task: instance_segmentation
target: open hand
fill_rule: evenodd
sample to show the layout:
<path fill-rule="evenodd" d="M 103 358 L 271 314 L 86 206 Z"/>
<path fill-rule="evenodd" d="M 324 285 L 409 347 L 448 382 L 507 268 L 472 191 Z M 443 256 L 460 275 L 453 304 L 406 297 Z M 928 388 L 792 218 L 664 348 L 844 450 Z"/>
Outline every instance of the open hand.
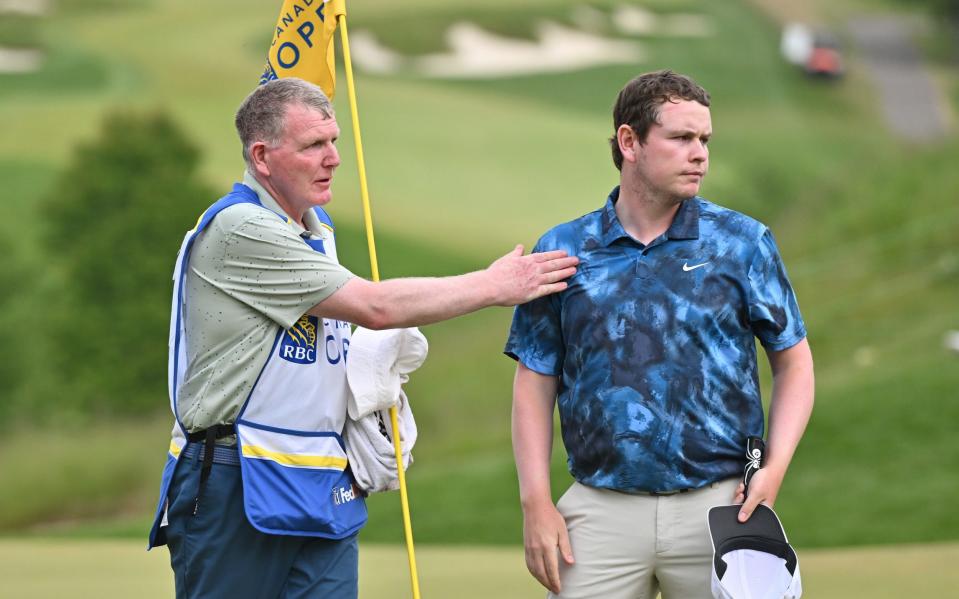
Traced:
<path fill-rule="evenodd" d="M 574 561 L 565 520 L 553 504 L 549 502 L 542 505 L 524 510 L 524 544 L 527 569 L 544 587 L 557 594 L 561 592 L 558 554 L 562 555 L 564 562 L 568 565 L 572 565 Z"/>
<path fill-rule="evenodd" d="M 567 286 L 565 280 L 575 274 L 579 258 L 568 256 L 567 252 L 559 250 L 523 255 L 524 247 L 518 244 L 514 250 L 494 262 L 486 271 L 494 288 L 495 305 L 511 306 L 528 302 L 539 297 L 564 290 Z"/>

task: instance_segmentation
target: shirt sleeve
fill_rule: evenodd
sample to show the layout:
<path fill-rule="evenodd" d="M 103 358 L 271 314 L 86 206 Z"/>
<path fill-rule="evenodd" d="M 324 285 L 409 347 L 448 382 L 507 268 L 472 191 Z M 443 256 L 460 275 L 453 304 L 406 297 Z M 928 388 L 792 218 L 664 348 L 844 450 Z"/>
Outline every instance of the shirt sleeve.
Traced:
<path fill-rule="evenodd" d="M 806 337 L 806 331 L 795 294 L 789 280 L 772 233 L 766 228 L 753 255 L 748 274 L 750 298 L 749 305 L 749 318 L 753 332 L 767 350 L 780 351 L 791 347 Z"/>
<path fill-rule="evenodd" d="M 565 346 L 563 342 L 561 312 L 561 298 L 558 292 L 534 300 L 516 307 L 504 353 L 537 373 L 549 376 L 557 376 L 561 373 L 565 355 Z M 547 251 L 554 248 L 546 247 L 542 240 L 531 251 L 536 252 Z"/>
<path fill-rule="evenodd" d="M 259 208 L 253 213 L 228 209 L 218 215 L 198 240 L 191 254 L 190 267 L 193 273 L 228 296 L 249 306 L 284 328 L 289 328 L 308 310 L 337 291 L 354 275 L 330 257 L 311 248 L 282 221 Z"/>

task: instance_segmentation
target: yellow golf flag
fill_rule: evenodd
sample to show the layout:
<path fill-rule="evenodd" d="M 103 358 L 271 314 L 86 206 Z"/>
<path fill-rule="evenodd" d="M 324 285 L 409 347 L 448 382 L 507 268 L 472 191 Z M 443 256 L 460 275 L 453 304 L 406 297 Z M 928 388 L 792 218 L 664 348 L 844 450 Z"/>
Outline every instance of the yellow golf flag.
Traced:
<path fill-rule="evenodd" d="M 331 100 L 334 96 L 336 79 L 335 74 L 334 37 L 338 15 L 345 15 L 345 0 L 284 0 L 268 54 L 266 67 L 260 79 L 260 84 L 283 77 L 298 77 L 316 84 L 321 87 Z"/>

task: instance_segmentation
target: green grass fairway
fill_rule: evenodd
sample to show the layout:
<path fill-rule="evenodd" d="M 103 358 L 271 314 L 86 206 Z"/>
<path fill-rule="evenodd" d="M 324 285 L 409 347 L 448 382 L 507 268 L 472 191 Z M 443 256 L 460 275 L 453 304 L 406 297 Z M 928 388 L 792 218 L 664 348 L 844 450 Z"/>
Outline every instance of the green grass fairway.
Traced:
<path fill-rule="evenodd" d="M 609 158 L 610 107 L 621 84 L 639 72 L 668 67 L 693 75 L 713 94 L 711 166 L 703 197 L 759 218 L 773 229 L 800 302 L 816 362 L 817 408 L 775 506 L 794 542 L 809 549 L 959 541 L 959 515 L 947 498 L 959 496 L 959 355 L 943 347 L 945 333 L 959 329 L 959 168 L 959 135 L 931 146 L 906 146 L 890 135 L 855 51 L 848 52 L 849 76 L 832 84 L 809 80 L 779 58 L 779 27 L 753 5 L 758 2 L 823 11 L 815 22 L 841 29 L 848 15 L 907 4 L 882 0 L 811 0 L 805 4 L 764 0 L 591 0 L 611 36 L 640 43 L 646 57 L 634 64 L 488 80 L 445 80 L 357 71 L 356 79 L 382 276 L 453 274 L 485 265 L 518 243 L 532 244 L 548 227 L 600 207 L 618 178 Z M 104 364 L 74 351 L 54 325 L 60 273 L 53 257 L 71 250 L 71 238 L 53 244 L 45 236 L 45 198 L 80 143 L 91 138 L 112 111 L 154 109 L 170 114 L 202 151 L 201 177 L 222 190 L 243 171 L 231 115 L 258 79 L 281 0 L 69 0 L 41 19 L 0 25 L 0 45 L 38 40 L 50 58 L 37 74 L 0 76 L 0 171 L 6 217 L 0 223 L 0 351 L 0 440 L 0 534 L 70 536 L 72 541 L 2 544 L 0 595 L 32 597 L 54 594 L 56 584 L 91 597 L 97 584 L 123 597 L 138 594 L 147 571 L 158 577 L 146 586 L 169 595 L 165 556 L 132 552 L 148 530 L 171 428 L 163 360 L 134 405 L 154 405 L 157 411 L 121 420 L 128 398 L 103 397 L 102 412 L 81 411 L 68 401 L 78 385 L 56 367 L 58 352 L 73 356 L 94 376 L 108 377 L 125 364 Z M 509 596 L 482 585 L 498 584 L 537 596 L 515 551 L 523 528 L 510 442 L 511 361 L 501 354 L 512 312 L 490 308 L 474 315 L 424 328 L 432 352 L 407 387 L 420 432 L 408 481 L 416 542 L 438 546 L 512 546 L 483 555 L 497 574 L 480 572 L 476 550 L 422 549 L 426 596 Z M 352 35 L 366 29 L 408 56 L 439 51 L 448 25 L 466 19 L 504 36 L 530 36 L 542 19 L 570 24 L 577 0 L 348 0 Z M 959 552 L 955 546 L 908 550 L 910 575 L 897 571 L 893 553 L 808 553 L 810 597 L 922 596 L 923 575 L 945 577 L 943 565 Z M 340 256 L 361 275 L 368 272 L 343 68 L 337 98 L 343 160 L 330 210 L 339 227 Z M 694 39 L 618 34 L 612 28 L 613 9 L 623 3 L 705 16 L 715 35 Z M 389 545 L 403 541 L 396 493 L 372 497 L 364 541 Z M 363 559 L 395 566 L 395 580 L 368 565 L 365 586 L 368 596 L 405 596 L 373 587 L 384 582 L 404 588 L 403 559 L 372 547 Z M 553 493 L 558 497 L 570 483 L 558 435 L 553 460 Z M 959 113 L 959 75 L 943 66 L 939 75 Z M 104 535 L 132 539 L 134 545 L 69 544 Z M 178 240 L 155 249 L 172 267 Z M 866 592 L 858 586 L 873 570 L 884 576 Z M 120 250 L 110 258 L 120 270 L 132 268 Z M 166 346 L 166 331 L 157 331 L 152 348 Z M 768 367 L 763 372 L 764 395 L 769 396 Z M 956 36 L 939 33 L 945 48 Z"/>
<path fill-rule="evenodd" d="M 0 540 L 0 597 L 42 599 L 65 596 L 104 599 L 135 597 L 140 599 L 167 598 L 174 594 L 166 549 L 145 553 L 142 544 L 128 541 Z M 805 594 L 818 599 L 938 597 L 959 585 L 959 576 L 953 564 L 959 561 L 959 544 L 934 544 L 836 550 L 799 551 Z M 542 590 L 525 571 L 521 547 L 491 548 L 430 546 L 417 549 L 421 594 L 426 598 L 487 599 L 516 599 L 542 596 Z M 405 549 L 399 546 L 364 545 L 361 550 L 361 599 L 403 598 L 411 596 Z"/>

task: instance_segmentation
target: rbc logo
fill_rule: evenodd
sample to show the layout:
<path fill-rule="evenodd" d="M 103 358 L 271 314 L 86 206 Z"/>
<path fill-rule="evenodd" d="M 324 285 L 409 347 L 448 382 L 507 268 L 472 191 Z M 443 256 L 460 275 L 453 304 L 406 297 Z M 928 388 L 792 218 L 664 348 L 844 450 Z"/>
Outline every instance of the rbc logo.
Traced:
<path fill-rule="evenodd" d="M 280 356 L 287 361 L 300 364 L 312 364 L 316 362 L 316 356 L 318 317 L 303 315 L 297 323 L 283 334 L 280 350 Z"/>

